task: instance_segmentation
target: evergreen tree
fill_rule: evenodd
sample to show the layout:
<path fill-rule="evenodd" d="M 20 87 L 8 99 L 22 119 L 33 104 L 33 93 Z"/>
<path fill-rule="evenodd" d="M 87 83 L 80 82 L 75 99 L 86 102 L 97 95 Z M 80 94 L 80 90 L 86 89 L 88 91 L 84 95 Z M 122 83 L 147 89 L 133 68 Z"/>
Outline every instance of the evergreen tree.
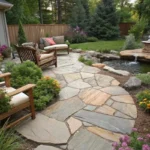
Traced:
<path fill-rule="evenodd" d="M 98 5 L 94 15 L 92 16 L 89 28 L 88 27 L 89 35 L 91 36 L 98 37 L 96 38 L 102 39 L 106 39 L 108 40 L 117 38 L 119 36 L 119 32 L 118 21 L 119 21 L 115 8 L 114 1 L 112 0 L 102 0 Z"/>
<path fill-rule="evenodd" d="M 24 30 L 23 29 L 22 23 L 23 22 L 19 21 L 19 25 L 18 34 L 18 44 L 21 45 L 23 43 L 27 42 L 27 41 Z"/>

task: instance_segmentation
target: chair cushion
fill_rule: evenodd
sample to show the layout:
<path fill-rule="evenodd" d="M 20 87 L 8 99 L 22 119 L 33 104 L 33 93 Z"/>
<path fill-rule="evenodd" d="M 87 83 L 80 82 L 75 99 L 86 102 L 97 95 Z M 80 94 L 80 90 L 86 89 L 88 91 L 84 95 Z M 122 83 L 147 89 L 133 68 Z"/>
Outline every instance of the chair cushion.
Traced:
<path fill-rule="evenodd" d="M 54 36 L 53 39 L 54 40 L 56 44 L 64 44 L 65 43 L 64 38 L 64 36 Z"/>
<path fill-rule="evenodd" d="M 49 57 L 38 62 L 40 63 L 37 64 L 42 65 L 51 61 L 55 58 L 54 55 L 53 57 Z"/>
<path fill-rule="evenodd" d="M 56 44 L 53 39 L 54 38 L 45 38 L 46 41 L 51 45 L 55 45 Z"/>
<path fill-rule="evenodd" d="M 41 54 L 40 57 L 40 61 L 51 57 L 54 57 L 54 52 L 47 54 Z"/>
<path fill-rule="evenodd" d="M 24 93 L 20 93 L 16 95 L 11 98 L 10 105 L 13 107 L 19 106 L 21 104 L 25 103 L 29 101 L 29 97 L 25 94 Z M 6 87 L 3 89 L 5 89 L 7 93 L 9 93 L 14 91 L 17 90 L 11 87 Z"/>
<path fill-rule="evenodd" d="M 57 50 L 62 49 L 67 49 L 68 47 L 68 45 L 66 44 L 55 44 L 57 45 L 48 46 L 44 47 L 44 50 L 57 49 Z"/>

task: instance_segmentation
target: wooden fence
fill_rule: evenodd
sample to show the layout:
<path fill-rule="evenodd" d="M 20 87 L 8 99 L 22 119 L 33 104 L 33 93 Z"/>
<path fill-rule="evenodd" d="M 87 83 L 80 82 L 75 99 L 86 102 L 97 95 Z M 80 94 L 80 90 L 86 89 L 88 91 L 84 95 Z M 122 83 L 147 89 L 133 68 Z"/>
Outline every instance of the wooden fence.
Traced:
<path fill-rule="evenodd" d="M 70 26 L 65 24 L 44 24 L 46 25 L 40 24 L 29 24 L 31 25 L 26 25 L 22 26 L 24 27 L 24 29 L 27 39 L 28 40 L 26 41 L 39 42 L 40 37 L 45 37 L 47 35 L 51 36 L 55 36 L 64 35 L 70 28 Z M 18 25 L 8 25 L 8 29 L 10 41 L 10 43 L 16 44 L 17 43 L 18 31 Z M 128 35 L 128 32 L 130 28 L 135 24 L 133 23 L 121 23 L 119 24 L 120 30 L 121 37 L 122 36 Z"/>
<path fill-rule="evenodd" d="M 61 24 L 45 24 L 47 25 L 39 24 L 29 24 L 31 25 L 26 25 L 22 26 L 24 27 L 24 29 L 27 39 L 27 41 L 38 42 L 39 42 L 40 37 L 45 37 L 47 35 L 51 36 L 55 36 L 64 35 L 70 28 L 70 26 L 69 25 Z M 10 41 L 10 43 L 16 44 L 17 43 L 18 31 L 18 25 L 8 25 L 8 30 Z"/>
<path fill-rule="evenodd" d="M 123 36 L 128 35 L 128 33 L 131 28 L 135 23 L 121 23 L 119 24 L 120 30 L 120 35 Z"/>

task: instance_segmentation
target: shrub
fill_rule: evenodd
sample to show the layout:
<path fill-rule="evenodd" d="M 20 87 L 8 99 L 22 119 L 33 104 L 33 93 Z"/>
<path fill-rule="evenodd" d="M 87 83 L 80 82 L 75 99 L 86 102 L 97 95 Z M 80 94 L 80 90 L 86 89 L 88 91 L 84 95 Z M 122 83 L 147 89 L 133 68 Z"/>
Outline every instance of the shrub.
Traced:
<path fill-rule="evenodd" d="M 95 42 L 99 40 L 95 37 L 88 37 L 87 40 L 89 42 Z"/>
<path fill-rule="evenodd" d="M 0 52 L 4 58 L 9 58 L 11 54 L 11 49 L 5 45 L 1 45 L 3 46 L 0 46 Z"/>
<path fill-rule="evenodd" d="M 88 60 L 86 59 L 82 56 L 80 56 L 78 60 L 81 62 L 82 62 L 87 65 L 90 66 L 94 63 L 93 62 L 92 60 Z"/>
<path fill-rule="evenodd" d="M 0 150 L 18 150 L 22 148 L 22 144 L 21 146 L 22 141 L 20 137 L 16 135 L 15 134 L 13 130 L 7 130 L 7 131 L 3 128 L 1 128 L 0 131 Z"/>
<path fill-rule="evenodd" d="M 140 137 L 138 133 L 136 127 L 135 129 L 134 127 L 132 132 L 129 136 L 127 135 L 126 135 L 120 138 L 120 143 L 115 142 L 112 144 L 113 148 L 113 150 L 149 150 L 150 148 L 150 134 L 148 134 L 144 137 Z"/>
<path fill-rule="evenodd" d="M 17 88 L 25 85 L 31 83 L 35 83 L 33 84 L 37 83 L 38 80 L 41 79 L 42 75 L 42 72 L 40 68 L 32 62 L 31 61 L 27 61 L 25 62 L 17 65 L 13 68 L 11 76 L 11 83 L 14 88 Z"/>
<path fill-rule="evenodd" d="M 5 68 L 4 72 L 10 72 L 11 73 L 16 65 L 16 63 L 11 61 L 7 61 L 5 64 Z"/>
<path fill-rule="evenodd" d="M 10 103 L 10 97 L 5 93 L 3 89 L 0 89 L 0 114 L 5 112 L 9 111 L 11 107 L 9 101 Z"/>
<path fill-rule="evenodd" d="M 138 100 L 139 106 L 145 110 L 150 110 L 150 90 L 145 90 L 143 91 L 138 93 L 136 96 Z"/>
<path fill-rule="evenodd" d="M 136 77 L 140 79 L 142 82 L 142 83 L 146 84 L 150 84 L 150 75 L 148 74 L 137 74 Z"/>
<path fill-rule="evenodd" d="M 36 109 L 37 110 L 41 110 L 45 108 L 48 103 L 52 101 L 54 97 L 56 97 L 59 93 L 60 89 L 60 85 L 59 84 L 55 79 L 49 77 L 45 77 L 43 78 L 37 82 L 36 86 L 34 90 L 34 97 L 35 101 L 34 101 Z"/>
<path fill-rule="evenodd" d="M 123 47 L 123 50 L 129 49 L 133 49 L 137 48 L 137 44 L 136 44 L 134 35 L 130 34 L 131 35 L 126 36 L 126 40 Z"/>

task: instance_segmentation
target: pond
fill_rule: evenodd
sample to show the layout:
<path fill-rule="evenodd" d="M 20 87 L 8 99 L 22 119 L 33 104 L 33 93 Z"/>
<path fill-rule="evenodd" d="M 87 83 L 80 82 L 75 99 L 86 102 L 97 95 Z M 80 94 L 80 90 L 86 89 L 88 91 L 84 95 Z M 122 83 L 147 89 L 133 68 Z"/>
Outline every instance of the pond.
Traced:
<path fill-rule="evenodd" d="M 145 73 L 150 72 L 150 63 L 146 63 L 133 61 L 123 60 L 113 60 L 111 61 L 103 61 L 103 63 L 115 69 L 120 70 L 124 70 L 128 71 L 133 74 L 141 73 Z"/>

